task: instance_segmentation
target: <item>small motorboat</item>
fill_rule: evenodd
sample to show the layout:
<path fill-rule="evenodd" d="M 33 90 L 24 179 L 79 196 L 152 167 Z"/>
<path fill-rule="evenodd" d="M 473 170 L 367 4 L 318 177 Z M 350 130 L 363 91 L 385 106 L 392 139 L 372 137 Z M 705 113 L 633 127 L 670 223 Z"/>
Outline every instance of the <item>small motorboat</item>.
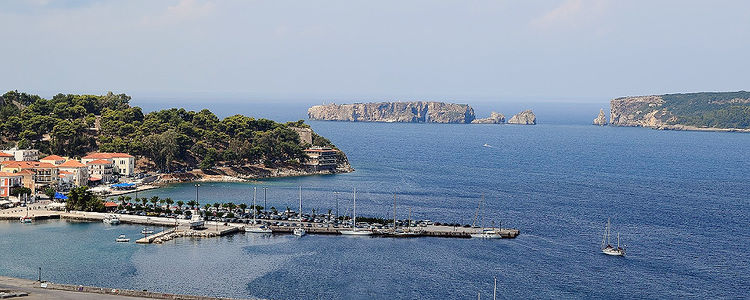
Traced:
<path fill-rule="evenodd" d="M 21 217 L 20 218 L 20 222 L 25 224 L 29 224 L 33 222 L 33 219 L 31 217 L 27 216 L 23 216 Z"/>
<path fill-rule="evenodd" d="M 130 241 L 131 240 L 124 235 L 125 234 L 120 234 L 116 240 L 116 242 L 121 243 L 126 243 Z"/>
<path fill-rule="evenodd" d="M 264 225 L 259 225 L 261 226 L 251 226 L 245 227 L 245 232 L 256 233 L 263 233 L 265 234 L 272 233 L 272 230 Z"/>
<path fill-rule="evenodd" d="M 483 146 L 484 147 L 492 148 L 492 146 L 488 144 L 485 143 Z"/>
<path fill-rule="evenodd" d="M 155 232 L 147 227 L 142 229 L 141 234 L 147 235 L 148 234 L 152 234 Z"/>
<path fill-rule="evenodd" d="M 295 228 L 293 231 L 293 234 L 300 237 L 305 235 L 306 233 L 305 229 L 304 229 L 300 227 L 299 228 Z"/>
<path fill-rule="evenodd" d="M 103 223 L 112 225 L 116 225 L 120 224 L 120 222 L 119 218 L 115 215 L 109 215 L 103 219 Z"/>

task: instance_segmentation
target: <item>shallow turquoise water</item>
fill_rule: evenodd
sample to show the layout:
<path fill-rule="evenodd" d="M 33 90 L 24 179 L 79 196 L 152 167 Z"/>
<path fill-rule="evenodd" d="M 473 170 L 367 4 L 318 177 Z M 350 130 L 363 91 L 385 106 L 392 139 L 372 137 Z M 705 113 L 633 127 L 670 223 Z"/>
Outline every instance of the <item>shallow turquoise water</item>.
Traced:
<path fill-rule="evenodd" d="M 298 185 L 302 185 L 305 211 L 334 209 L 338 197 L 340 214 L 348 212 L 352 188 L 357 187 L 358 214 L 390 217 L 394 192 L 398 193 L 400 218 L 412 207 L 415 218 L 470 223 L 480 195 L 486 194 L 485 222 L 496 221 L 523 231 L 515 240 L 484 241 L 428 238 L 402 239 L 308 236 L 298 239 L 286 235 L 263 238 L 243 234 L 207 240 L 180 239 L 164 245 L 119 245 L 112 242 L 119 232 L 136 234 L 141 227 L 123 225 L 112 229 L 102 224 L 51 221 L 30 225 L 0 222 L 0 275 L 35 278 L 37 265 L 44 264 L 44 276 L 52 281 L 230 297 L 377 299 L 381 298 L 412 299 L 475 298 L 478 291 L 490 295 L 493 275 L 498 277 L 500 298 L 689 298 L 743 298 L 750 283 L 750 256 L 744 250 L 750 239 L 750 134 L 659 131 L 636 128 L 606 128 L 578 125 L 496 126 L 312 122 L 313 128 L 345 150 L 357 171 L 350 174 L 269 180 L 255 183 L 204 183 L 200 189 L 201 202 L 250 202 L 252 186 L 269 187 L 269 207 L 296 207 Z M 607 257 L 599 253 L 598 247 L 607 217 L 628 247 L 627 258 Z M 195 188 L 189 183 L 141 193 L 187 201 L 195 198 Z"/>

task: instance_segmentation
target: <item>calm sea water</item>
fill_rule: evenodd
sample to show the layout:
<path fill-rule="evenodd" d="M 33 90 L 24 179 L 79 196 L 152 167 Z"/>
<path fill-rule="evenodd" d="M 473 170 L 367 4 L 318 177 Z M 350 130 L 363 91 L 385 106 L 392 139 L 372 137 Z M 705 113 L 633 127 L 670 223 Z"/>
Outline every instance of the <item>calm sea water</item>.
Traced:
<path fill-rule="evenodd" d="M 357 171 L 349 174 L 269 180 L 251 183 L 206 183 L 200 187 L 200 202 L 250 202 L 252 186 L 268 187 L 268 206 L 297 207 L 297 187 L 302 185 L 305 211 L 335 209 L 338 200 L 340 214 L 349 212 L 353 188 L 357 187 L 358 214 L 391 217 L 393 193 L 397 193 L 399 218 L 405 218 L 410 207 L 415 218 L 470 224 L 481 195 L 485 195 L 484 223 L 495 222 L 522 230 L 517 239 L 501 240 L 351 238 L 313 235 L 297 238 L 289 236 L 259 237 L 247 234 L 204 240 L 180 239 L 161 245 L 115 244 L 113 239 L 122 232 L 136 239 L 140 227 L 125 225 L 111 227 L 96 223 L 41 222 L 31 225 L 0 223 L 0 275 L 36 278 L 37 266 L 42 266 L 44 279 L 59 282 L 217 296 L 287 299 L 475 299 L 478 292 L 491 298 L 493 277 L 497 277 L 499 298 L 745 298 L 750 284 L 750 187 L 750 134 L 659 131 L 636 128 L 604 128 L 585 125 L 542 124 L 537 126 L 514 126 L 311 122 L 313 128 L 343 149 Z M 629 250 L 627 258 L 608 257 L 598 251 L 607 217 Z M 195 187 L 188 183 L 142 193 L 187 201 L 195 198 Z"/>

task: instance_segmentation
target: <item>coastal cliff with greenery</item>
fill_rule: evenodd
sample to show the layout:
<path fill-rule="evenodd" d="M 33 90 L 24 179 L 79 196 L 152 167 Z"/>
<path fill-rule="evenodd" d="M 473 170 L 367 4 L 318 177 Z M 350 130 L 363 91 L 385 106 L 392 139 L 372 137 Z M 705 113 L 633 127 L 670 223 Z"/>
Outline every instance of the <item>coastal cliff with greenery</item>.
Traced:
<path fill-rule="evenodd" d="M 345 121 L 360 122 L 395 122 L 418 123 L 470 123 L 475 119 L 474 110 L 469 105 L 439 102 L 423 101 L 415 101 L 411 102 L 385 102 L 369 103 L 337 104 L 317 105 L 308 109 L 308 117 L 313 120 Z"/>
<path fill-rule="evenodd" d="M 689 130 L 750 131 L 750 92 L 741 91 L 737 92 L 710 92 L 660 95 L 617 98 L 611 101 L 611 117 L 610 124 L 614 126 L 633 126 L 648 127 L 658 129 Z"/>
<path fill-rule="evenodd" d="M 260 170 L 267 173 L 271 170 L 283 168 L 293 170 L 301 165 L 307 157 L 303 151 L 306 147 L 315 146 L 336 147 L 329 140 L 312 132 L 311 143 L 302 141 L 295 129 L 310 127 L 302 121 L 281 123 L 265 119 L 257 119 L 240 114 L 220 119 L 206 108 L 197 112 L 174 108 L 144 114 L 140 107 L 129 105 L 131 98 L 124 94 L 88 95 L 58 94 L 50 99 L 11 90 L 0 97 L 0 143 L 2 148 L 38 149 L 43 153 L 74 157 L 80 157 L 90 152 L 122 152 L 134 155 L 138 158 L 138 168 L 142 171 L 156 171 L 191 170 L 197 167 L 209 173 L 215 166 L 232 167 L 238 175 L 255 170 Z M 340 152 L 340 163 L 342 168 L 349 168 L 345 155 Z"/>

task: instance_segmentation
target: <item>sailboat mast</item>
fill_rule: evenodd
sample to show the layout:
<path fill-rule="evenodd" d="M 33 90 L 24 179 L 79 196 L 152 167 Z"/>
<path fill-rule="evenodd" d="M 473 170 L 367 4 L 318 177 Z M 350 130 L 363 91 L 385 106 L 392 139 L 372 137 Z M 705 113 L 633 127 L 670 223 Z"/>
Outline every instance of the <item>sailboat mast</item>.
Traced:
<path fill-rule="evenodd" d="M 253 212 L 253 224 L 257 223 L 256 222 L 256 197 L 257 187 L 253 187 L 253 208 L 252 206 Z"/>
<path fill-rule="evenodd" d="M 396 193 L 394 193 L 394 201 L 393 218 L 393 226 L 394 232 L 396 229 Z"/>
<path fill-rule="evenodd" d="M 494 277 L 494 283 L 493 296 L 493 300 L 496 300 L 497 284 L 497 277 Z"/>
<path fill-rule="evenodd" d="M 609 240 L 610 234 L 610 218 L 608 218 L 607 226 L 606 231 L 606 241 L 607 245 L 610 245 L 610 238 Z"/>
<path fill-rule="evenodd" d="M 617 247 L 619 250 L 620 246 L 619 232 L 617 234 Z"/>
<path fill-rule="evenodd" d="M 481 215 L 481 219 L 480 223 L 481 223 L 482 230 L 484 230 L 484 222 L 483 224 L 484 218 L 484 213 L 482 209 L 481 211 L 481 206 L 484 201 L 484 193 L 483 193 L 481 198 L 480 205 Z"/>
<path fill-rule="evenodd" d="M 353 230 L 357 231 L 356 230 L 356 188 L 354 188 L 353 203 L 353 219 L 352 224 Z"/>
<path fill-rule="evenodd" d="M 299 216 L 300 222 L 302 222 L 302 201 L 301 186 L 299 186 Z M 301 225 L 301 223 L 299 224 Z"/>
<path fill-rule="evenodd" d="M 411 219 L 412 211 L 411 206 L 409 209 L 409 213 L 407 227 L 407 231 L 410 231 L 410 227 Z"/>

